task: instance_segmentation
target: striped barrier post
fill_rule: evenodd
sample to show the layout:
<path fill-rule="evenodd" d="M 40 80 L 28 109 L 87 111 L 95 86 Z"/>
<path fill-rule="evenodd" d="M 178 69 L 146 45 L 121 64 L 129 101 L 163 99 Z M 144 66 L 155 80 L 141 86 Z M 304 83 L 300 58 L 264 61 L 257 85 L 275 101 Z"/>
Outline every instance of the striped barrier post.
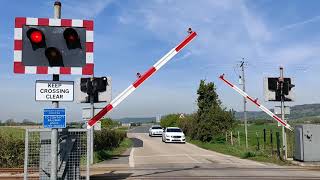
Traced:
<path fill-rule="evenodd" d="M 87 129 L 89 129 L 97 123 L 103 116 L 109 112 L 118 105 L 126 98 L 136 89 L 147 79 L 150 77 L 169 61 L 177 54 L 187 45 L 196 37 L 197 33 L 190 31 L 189 34 L 181 43 L 171 50 L 159 60 L 148 70 L 142 75 L 132 84 L 115 98 L 111 102 L 111 103 L 106 106 L 96 115 L 90 120 L 88 122 Z"/>
<path fill-rule="evenodd" d="M 270 116 L 277 121 L 283 126 L 292 131 L 293 131 L 293 129 L 288 123 L 284 121 L 273 113 L 268 109 L 264 106 L 259 103 L 257 99 L 254 99 L 251 97 L 246 93 L 236 86 L 234 85 L 230 82 L 224 78 L 224 74 L 219 77 L 219 78 L 228 85 L 234 90 L 247 99 L 254 104 L 259 108 Z"/>

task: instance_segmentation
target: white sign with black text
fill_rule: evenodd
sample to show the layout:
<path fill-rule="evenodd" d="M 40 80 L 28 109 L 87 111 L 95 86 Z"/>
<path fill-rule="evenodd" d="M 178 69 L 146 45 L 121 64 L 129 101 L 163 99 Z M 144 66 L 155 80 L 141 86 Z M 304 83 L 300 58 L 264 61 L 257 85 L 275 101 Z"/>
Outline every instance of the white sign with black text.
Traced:
<path fill-rule="evenodd" d="M 37 80 L 35 89 L 36 101 L 73 101 L 74 99 L 74 82 L 72 81 L 51 81 L 41 80 Z"/>

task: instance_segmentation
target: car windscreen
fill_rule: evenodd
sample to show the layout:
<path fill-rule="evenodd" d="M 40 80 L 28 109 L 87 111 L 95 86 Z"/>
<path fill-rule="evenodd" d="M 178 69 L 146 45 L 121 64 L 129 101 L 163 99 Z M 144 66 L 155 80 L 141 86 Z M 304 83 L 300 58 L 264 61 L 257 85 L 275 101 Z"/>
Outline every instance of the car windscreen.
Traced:
<path fill-rule="evenodd" d="M 152 127 L 152 129 L 163 129 L 160 127 Z"/>
<path fill-rule="evenodd" d="M 181 129 L 174 128 L 174 129 L 169 128 L 168 127 L 167 132 L 182 132 Z"/>

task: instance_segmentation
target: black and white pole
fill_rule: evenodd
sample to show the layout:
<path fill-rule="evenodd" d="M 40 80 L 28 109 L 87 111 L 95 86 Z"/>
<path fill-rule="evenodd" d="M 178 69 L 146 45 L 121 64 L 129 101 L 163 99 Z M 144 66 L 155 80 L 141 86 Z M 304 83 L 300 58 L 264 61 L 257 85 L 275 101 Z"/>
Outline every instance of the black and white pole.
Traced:
<path fill-rule="evenodd" d="M 57 175 L 58 157 L 58 140 L 57 142 L 58 136 L 58 130 L 57 128 L 53 128 L 51 131 L 51 169 L 50 178 L 51 180 L 55 180 L 57 179 Z M 61 2 L 57 1 L 54 4 L 54 18 L 56 19 L 60 19 L 61 17 Z M 59 102 L 57 101 L 52 101 L 54 108 L 59 108 Z M 53 74 L 53 81 L 59 81 L 59 75 L 55 74 Z"/>
<path fill-rule="evenodd" d="M 283 90 L 284 84 L 284 76 L 283 67 L 278 68 L 280 69 L 280 76 L 279 81 L 280 85 L 281 101 L 281 116 L 282 120 L 286 122 L 285 118 L 284 105 L 284 94 Z M 283 157 L 285 161 L 287 158 L 287 146 L 286 131 L 284 127 L 282 125 L 282 134 L 283 150 L 284 154 Z"/>

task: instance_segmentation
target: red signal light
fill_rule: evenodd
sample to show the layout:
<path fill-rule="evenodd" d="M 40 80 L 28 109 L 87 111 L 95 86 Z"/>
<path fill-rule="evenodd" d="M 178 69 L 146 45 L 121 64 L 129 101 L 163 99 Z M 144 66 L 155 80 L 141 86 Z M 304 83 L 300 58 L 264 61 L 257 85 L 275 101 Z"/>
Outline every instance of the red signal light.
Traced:
<path fill-rule="evenodd" d="M 31 32 L 30 36 L 30 40 L 34 43 L 38 43 L 42 42 L 43 38 L 43 36 L 41 32 L 37 30 L 36 30 L 32 32 Z"/>
<path fill-rule="evenodd" d="M 70 36 L 66 37 L 68 41 L 73 42 L 77 39 L 74 35 L 68 35 Z"/>
<path fill-rule="evenodd" d="M 27 32 L 27 36 L 31 43 L 33 50 L 35 50 L 39 48 L 45 48 L 45 46 L 46 48 L 45 37 L 42 31 L 38 29 L 34 28 L 30 28 Z"/>

